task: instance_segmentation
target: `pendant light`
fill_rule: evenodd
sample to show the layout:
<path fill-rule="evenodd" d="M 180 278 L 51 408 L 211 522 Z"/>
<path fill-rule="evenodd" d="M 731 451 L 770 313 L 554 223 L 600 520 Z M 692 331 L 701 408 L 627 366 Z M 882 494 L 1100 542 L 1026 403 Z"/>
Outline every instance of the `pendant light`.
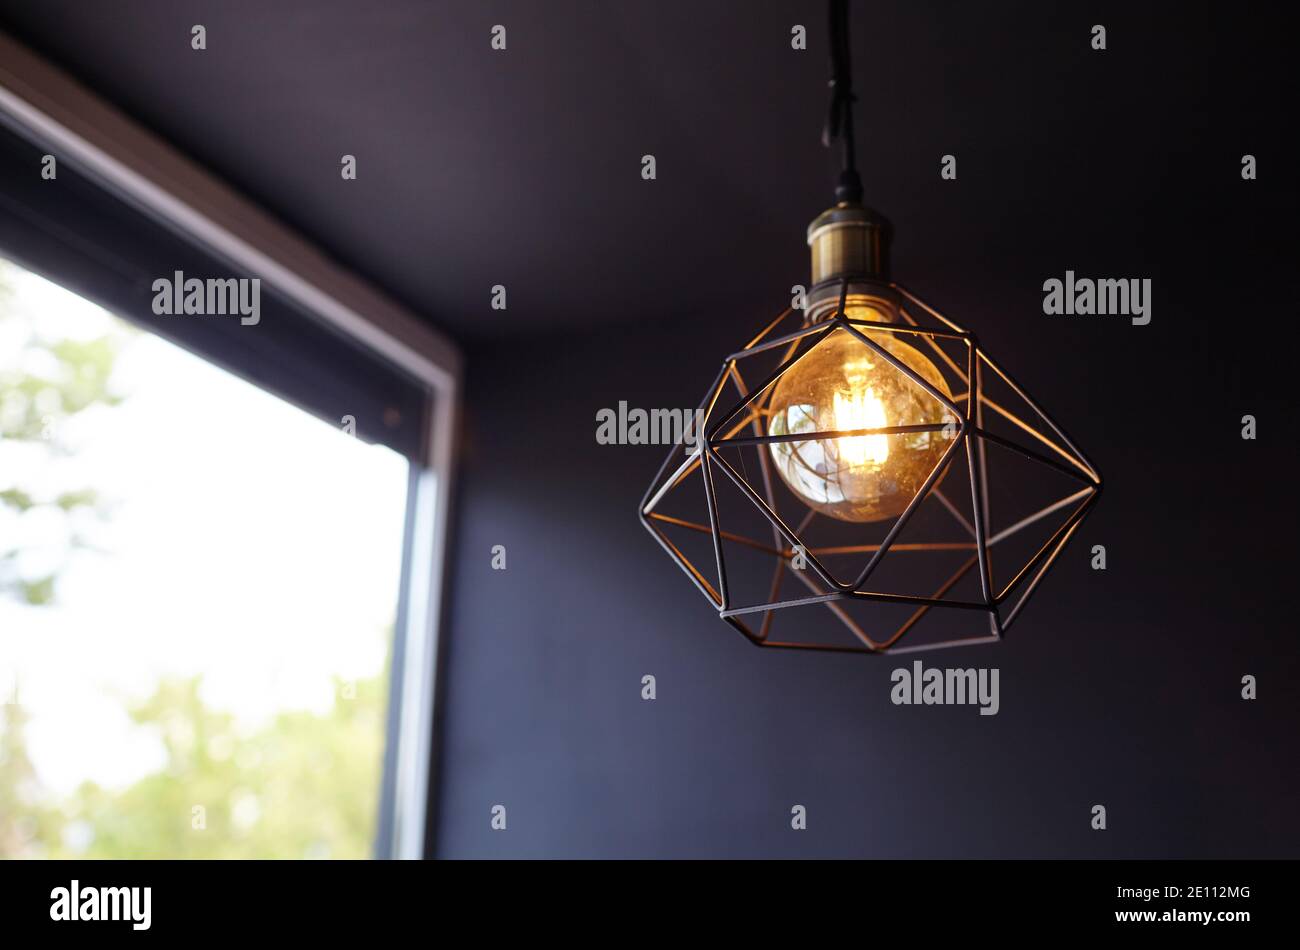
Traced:
<path fill-rule="evenodd" d="M 843 162 L 833 205 L 808 226 L 812 278 L 803 306 L 787 310 L 729 356 L 699 405 L 695 442 L 670 452 L 639 506 L 640 520 L 724 620 L 758 646 L 891 654 L 995 641 L 1004 636 L 1101 493 L 1101 476 L 1075 444 L 968 332 L 891 279 L 891 224 L 864 204 L 854 149 L 847 2 L 831 0 L 831 106 L 822 143 L 842 145 Z"/>

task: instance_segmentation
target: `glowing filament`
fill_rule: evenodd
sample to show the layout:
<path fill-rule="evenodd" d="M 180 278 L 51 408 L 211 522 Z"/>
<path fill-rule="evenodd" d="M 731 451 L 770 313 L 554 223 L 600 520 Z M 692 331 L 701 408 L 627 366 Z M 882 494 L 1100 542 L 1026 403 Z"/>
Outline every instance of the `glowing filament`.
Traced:
<path fill-rule="evenodd" d="M 888 427 L 884 404 L 869 385 L 865 390 L 853 387 L 847 395 L 840 392 L 834 393 L 833 408 L 836 431 Z M 885 463 L 889 457 L 889 436 L 884 434 L 840 438 L 837 441 L 841 461 L 851 466 L 862 466 L 870 463 L 878 465 Z"/>

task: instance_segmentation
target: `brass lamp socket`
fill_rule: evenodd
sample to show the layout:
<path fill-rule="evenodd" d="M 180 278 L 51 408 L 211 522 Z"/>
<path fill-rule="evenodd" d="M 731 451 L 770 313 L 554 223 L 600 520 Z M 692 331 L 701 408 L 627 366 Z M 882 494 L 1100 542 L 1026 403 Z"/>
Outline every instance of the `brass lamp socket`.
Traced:
<path fill-rule="evenodd" d="M 808 293 L 806 319 L 811 323 L 827 318 L 838 304 L 843 280 L 848 278 L 850 296 L 893 296 L 886 292 L 890 277 L 889 254 L 893 226 L 886 218 L 871 209 L 855 203 L 840 203 L 822 213 L 809 225 L 807 238 L 811 251 L 812 285 Z"/>

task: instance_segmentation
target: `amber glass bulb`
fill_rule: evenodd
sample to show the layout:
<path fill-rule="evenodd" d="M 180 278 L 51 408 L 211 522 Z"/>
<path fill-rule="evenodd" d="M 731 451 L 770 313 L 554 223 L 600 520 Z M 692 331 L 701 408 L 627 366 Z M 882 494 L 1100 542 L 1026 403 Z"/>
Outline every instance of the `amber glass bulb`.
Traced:
<path fill-rule="evenodd" d="M 817 511 L 844 521 L 869 522 L 898 516 L 917 493 L 955 436 L 956 415 L 850 332 L 840 328 L 833 331 L 778 380 L 769 406 L 768 435 L 779 435 L 927 424 L 952 425 L 946 430 L 768 443 L 780 477 L 797 496 Z M 890 331 L 864 329 L 870 339 L 948 398 L 952 395 L 941 373 L 925 355 Z M 849 307 L 848 318 L 885 322 L 888 318 L 868 307 Z"/>

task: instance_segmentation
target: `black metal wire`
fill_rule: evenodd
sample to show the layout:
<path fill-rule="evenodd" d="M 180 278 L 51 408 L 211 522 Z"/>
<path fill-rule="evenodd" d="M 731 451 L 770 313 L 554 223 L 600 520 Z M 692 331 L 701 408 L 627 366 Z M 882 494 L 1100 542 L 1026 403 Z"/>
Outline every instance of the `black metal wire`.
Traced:
<path fill-rule="evenodd" d="M 861 203 L 862 187 L 857 165 L 852 108 L 856 98 L 852 89 L 851 60 L 848 15 L 848 0 L 829 0 L 831 78 L 829 82 L 831 95 L 828 118 L 822 135 L 823 144 L 828 148 L 838 138 L 842 149 L 842 166 L 836 190 L 836 203 Z"/>

